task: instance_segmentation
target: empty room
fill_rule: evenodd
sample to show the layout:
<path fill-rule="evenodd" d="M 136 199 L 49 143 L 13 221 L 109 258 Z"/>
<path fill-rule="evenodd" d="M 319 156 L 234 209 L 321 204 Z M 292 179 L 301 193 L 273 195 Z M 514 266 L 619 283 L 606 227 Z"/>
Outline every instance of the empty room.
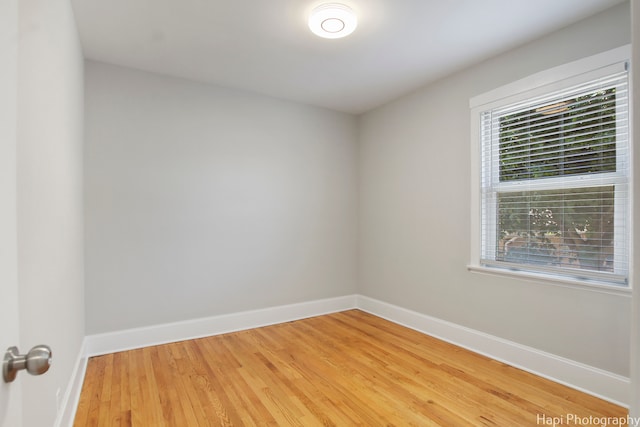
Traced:
<path fill-rule="evenodd" d="M 3 381 L 0 386 L 0 427 L 293 425 L 300 426 L 431 426 L 640 425 L 640 297 L 635 289 L 638 276 L 640 175 L 634 172 L 640 159 L 633 135 L 640 37 L 640 9 L 634 0 L 327 0 L 3 0 L 0 4 L 0 207 L 0 263 Z"/>

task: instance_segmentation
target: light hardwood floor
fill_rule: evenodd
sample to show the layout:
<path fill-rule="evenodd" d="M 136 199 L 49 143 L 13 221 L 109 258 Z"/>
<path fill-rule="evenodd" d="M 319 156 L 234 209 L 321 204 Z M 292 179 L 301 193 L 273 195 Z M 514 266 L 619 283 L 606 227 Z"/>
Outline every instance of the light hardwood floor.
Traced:
<path fill-rule="evenodd" d="M 474 426 L 487 425 L 508 426 L 551 425 L 553 417 L 563 425 L 580 425 L 582 421 L 627 416 L 626 409 L 357 310 L 338 313 L 228 334 L 90 358 L 74 426 L 234 426 L 251 425 L 296 426 L 390 426 Z"/>

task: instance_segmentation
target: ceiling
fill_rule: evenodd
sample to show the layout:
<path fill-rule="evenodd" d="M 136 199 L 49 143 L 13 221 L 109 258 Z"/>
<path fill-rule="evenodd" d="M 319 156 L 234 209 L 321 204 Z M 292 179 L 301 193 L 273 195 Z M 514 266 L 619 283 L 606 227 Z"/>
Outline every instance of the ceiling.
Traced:
<path fill-rule="evenodd" d="M 357 31 L 343 39 L 323 39 L 311 34 L 305 21 L 311 9 L 324 2 L 313 0 L 72 0 L 85 58 L 254 92 L 356 114 L 369 110 L 455 71 L 611 7 L 624 0 L 340 0 L 357 12 L 359 21 Z"/>

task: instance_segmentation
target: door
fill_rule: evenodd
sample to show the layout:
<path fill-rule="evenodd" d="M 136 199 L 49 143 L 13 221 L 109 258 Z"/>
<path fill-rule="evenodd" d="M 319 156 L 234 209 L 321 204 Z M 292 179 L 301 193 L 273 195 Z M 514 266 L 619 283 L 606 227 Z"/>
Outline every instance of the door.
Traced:
<path fill-rule="evenodd" d="M 9 347 L 19 345 L 19 334 L 17 263 L 16 173 L 17 83 L 18 19 L 18 0 L 0 0 L 0 7 L 0 359 L 3 359 L 5 350 Z M 7 385 L 0 379 L 0 427 L 13 427 L 21 425 L 21 394 L 19 380 Z"/>

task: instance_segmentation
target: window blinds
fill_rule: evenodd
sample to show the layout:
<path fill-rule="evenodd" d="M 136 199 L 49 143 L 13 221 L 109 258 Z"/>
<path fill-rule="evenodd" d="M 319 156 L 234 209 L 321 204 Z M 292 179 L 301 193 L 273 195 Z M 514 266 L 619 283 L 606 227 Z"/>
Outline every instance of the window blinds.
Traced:
<path fill-rule="evenodd" d="M 481 262 L 486 265 L 565 275 L 573 277 L 624 284 L 628 274 L 629 220 L 629 177 L 628 88 L 626 66 L 619 64 L 615 71 L 596 78 L 506 105 L 494 107 L 481 113 L 481 151 L 482 163 L 481 186 Z"/>

